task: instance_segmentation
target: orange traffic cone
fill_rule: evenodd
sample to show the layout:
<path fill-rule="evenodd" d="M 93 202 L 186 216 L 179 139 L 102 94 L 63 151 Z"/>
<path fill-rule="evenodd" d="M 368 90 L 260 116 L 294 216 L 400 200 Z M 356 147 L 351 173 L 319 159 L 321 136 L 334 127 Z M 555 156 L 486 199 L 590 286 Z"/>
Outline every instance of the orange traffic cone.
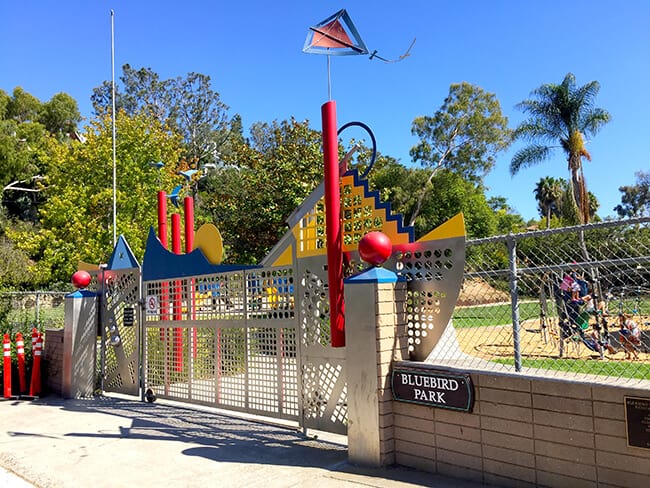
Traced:
<path fill-rule="evenodd" d="M 38 396 L 41 391 L 41 356 L 43 341 L 40 332 L 37 337 L 37 338 L 33 352 L 33 363 L 31 380 L 30 391 L 30 396 Z"/>
<path fill-rule="evenodd" d="M 4 369 L 3 375 L 4 377 L 4 398 L 11 398 L 12 391 L 11 376 L 12 376 L 11 369 L 11 345 L 8 333 L 5 333 L 3 341 Z"/>
<path fill-rule="evenodd" d="M 19 331 L 16 335 L 16 349 L 18 362 L 19 382 L 19 393 L 22 394 L 27 393 L 26 377 L 25 372 L 25 361 L 24 346 L 24 342 L 22 334 Z"/>

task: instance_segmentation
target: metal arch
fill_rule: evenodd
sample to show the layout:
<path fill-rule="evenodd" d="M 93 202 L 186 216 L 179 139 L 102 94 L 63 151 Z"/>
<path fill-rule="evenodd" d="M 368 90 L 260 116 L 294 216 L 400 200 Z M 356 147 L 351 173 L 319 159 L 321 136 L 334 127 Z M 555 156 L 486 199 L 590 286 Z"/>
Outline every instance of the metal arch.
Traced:
<path fill-rule="evenodd" d="M 370 162 L 364 173 L 360 175 L 360 179 L 365 179 L 370 171 L 374 165 L 376 159 L 377 149 L 376 140 L 374 135 L 369 126 L 364 123 L 357 121 L 353 121 L 345 124 L 339 128 L 337 132 L 338 137 L 341 133 L 341 132 L 348 128 L 352 126 L 357 126 L 363 128 L 369 135 L 371 139 L 372 145 L 372 153 Z"/>

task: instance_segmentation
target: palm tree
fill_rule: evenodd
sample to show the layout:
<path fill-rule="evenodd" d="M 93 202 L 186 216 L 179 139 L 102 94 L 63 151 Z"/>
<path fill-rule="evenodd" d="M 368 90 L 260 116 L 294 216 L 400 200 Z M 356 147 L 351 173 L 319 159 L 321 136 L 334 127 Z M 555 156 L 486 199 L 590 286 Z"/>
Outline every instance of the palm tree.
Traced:
<path fill-rule="evenodd" d="M 560 84 L 544 84 L 532 92 L 533 99 L 525 100 L 516 106 L 531 117 L 518 126 L 514 134 L 515 138 L 530 140 L 531 144 L 518 151 L 511 160 L 510 171 L 513 176 L 518 173 L 520 169 L 540 163 L 549 158 L 554 148 L 551 144 L 558 143 L 567 156 L 571 180 L 573 199 L 579 211 L 581 223 L 589 223 L 589 198 L 583 173 L 582 158 L 592 159 L 585 146 L 585 137 L 595 135 L 603 125 L 610 121 L 611 115 L 603 109 L 594 107 L 594 101 L 601 85 L 596 81 L 592 81 L 582 86 L 577 86 L 575 76 L 569 72 Z"/>
<path fill-rule="evenodd" d="M 564 195 L 563 180 L 547 176 L 538 181 L 534 190 L 535 197 L 538 203 L 538 207 L 542 216 L 546 218 L 546 229 L 550 228 L 550 222 L 552 214 L 560 215 L 560 201 Z"/>

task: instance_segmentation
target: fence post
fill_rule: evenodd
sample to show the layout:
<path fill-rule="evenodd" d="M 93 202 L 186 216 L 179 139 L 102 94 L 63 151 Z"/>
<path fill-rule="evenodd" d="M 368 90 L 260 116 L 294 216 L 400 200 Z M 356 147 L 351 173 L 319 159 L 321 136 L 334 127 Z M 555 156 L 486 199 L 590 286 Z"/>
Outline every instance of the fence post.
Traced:
<path fill-rule="evenodd" d="M 507 242 L 509 260 L 510 282 L 511 308 L 512 319 L 515 371 L 520 372 L 522 367 L 521 360 L 520 327 L 520 323 L 518 300 L 517 267 L 516 258 L 516 241 L 513 235 L 508 235 Z"/>
<path fill-rule="evenodd" d="M 345 280 L 345 300 L 348 305 L 346 309 L 346 364 L 348 388 L 348 460 L 353 463 L 376 467 L 394 463 L 394 453 L 392 406 L 392 396 L 390 388 L 390 372 L 393 359 L 402 360 L 408 357 L 406 333 L 399 333 L 399 321 L 397 293 L 406 288 L 404 282 L 398 282 L 395 273 L 382 268 L 372 268 Z"/>
<path fill-rule="evenodd" d="M 95 357 L 96 351 L 98 294 L 87 290 L 80 290 L 65 296 L 65 312 L 63 350 L 62 381 L 62 398 L 74 398 L 89 397 L 93 395 L 95 384 Z"/>
<path fill-rule="evenodd" d="M 40 293 L 38 292 L 36 292 L 36 317 L 35 317 L 37 326 L 40 322 Z"/>

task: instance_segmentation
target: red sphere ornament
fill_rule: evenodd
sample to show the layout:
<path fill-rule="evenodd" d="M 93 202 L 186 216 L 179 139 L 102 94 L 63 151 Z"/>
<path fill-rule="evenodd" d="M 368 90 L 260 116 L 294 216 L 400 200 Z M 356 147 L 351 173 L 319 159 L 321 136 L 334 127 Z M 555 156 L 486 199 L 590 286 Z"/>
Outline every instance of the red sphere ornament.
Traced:
<path fill-rule="evenodd" d="M 375 266 L 382 264 L 389 258 L 392 252 L 392 243 L 387 235 L 378 231 L 373 231 L 365 235 L 359 242 L 358 248 L 360 256 L 365 262 Z"/>
<path fill-rule="evenodd" d="M 82 270 L 79 270 L 72 275 L 71 283 L 77 288 L 86 288 L 90 284 L 91 278 L 90 274 L 86 271 Z"/>

